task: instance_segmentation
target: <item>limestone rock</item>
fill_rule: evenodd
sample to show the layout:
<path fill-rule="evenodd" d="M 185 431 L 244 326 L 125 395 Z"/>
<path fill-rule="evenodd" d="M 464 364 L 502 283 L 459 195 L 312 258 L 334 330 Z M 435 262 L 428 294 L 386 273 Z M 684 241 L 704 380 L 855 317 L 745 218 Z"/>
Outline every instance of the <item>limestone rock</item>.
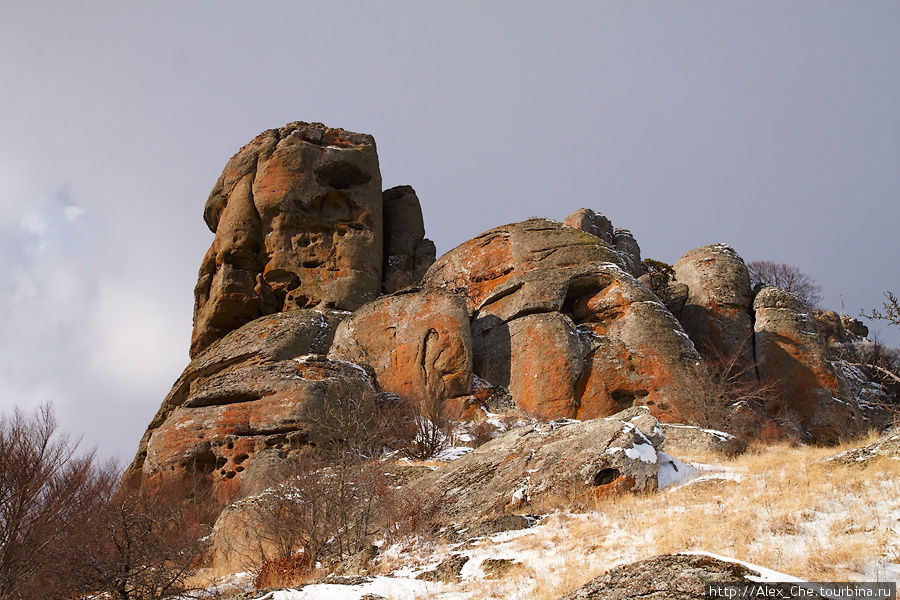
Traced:
<path fill-rule="evenodd" d="M 751 582 L 760 577 L 760 573 L 742 565 L 702 555 L 663 555 L 614 568 L 558 600 L 694 600 L 705 597 L 707 584 L 711 582 Z M 783 593 L 787 594 L 789 584 L 784 584 Z M 820 598 L 810 592 L 810 598 Z"/>
<path fill-rule="evenodd" d="M 195 291 L 194 327 L 190 354 L 192 358 L 225 334 L 262 315 L 302 308 L 331 308 L 353 310 L 376 297 L 381 289 L 383 241 L 381 181 L 374 139 L 368 135 L 296 121 L 281 128 L 264 131 L 231 158 L 210 195 L 203 214 L 207 224 L 216 236 L 202 263 Z"/>
<path fill-rule="evenodd" d="M 847 385 L 829 360 L 827 348 L 819 336 L 819 330 L 809 308 L 789 292 L 773 287 L 765 287 L 757 295 L 753 305 L 756 312 L 755 329 L 756 351 L 760 381 L 778 383 L 781 397 L 781 410 L 804 429 L 804 434 L 814 441 L 827 443 L 835 442 L 859 429 L 862 420 L 854 400 L 848 392 Z"/>
<path fill-rule="evenodd" d="M 602 214 L 586 208 L 581 208 L 567 217 L 564 221 L 564 224 L 584 231 L 601 239 L 611 246 L 615 246 L 614 229 L 610 220 Z"/>
<path fill-rule="evenodd" d="M 338 327 L 329 357 L 371 366 L 382 390 L 394 393 L 407 400 L 417 402 L 438 398 L 442 400 L 470 394 L 472 390 L 472 350 L 468 314 L 464 297 L 440 290 L 428 291 L 414 291 L 383 297 L 357 310 Z"/>
<path fill-rule="evenodd" d="M 569 421 L 544 423 L 511 430 L 448 465 L 409 484 L 415 489 L 438 490 L 444 493 L 439 509 L 441 518 L 451 523 L 473 520 L 506 512 L 520 512 L 548 497 L 582 493 L 602 495 L 622 491 L 655 490 L 657 485 L 657 453 L 648 436 L 654 434 L 653 428 L 642 432 L 639 425 L 630 421 L 631 415 L 627 413 L 621 421 L 618 416 L 581 422 Z"/>
<path fill-rule="evenodd" d="M 246 494 L 265 485 L 282 460 L 303 450 L 310 434 L 306 410 L 348 394 L 374 394 L 374 381 L 362 368 L 346 362 L 327 360 L 323 355 L 329 349 L 339 322 L 347 314 L 334 311 L 300 310 L 258 318 L 226 336 L 194 359 L 178 379 L 142 439 L 137 455 L 124 478 L 133 485 L 151 485 L 170 478 L 200 477 L 200 482 L 211 487 L 215 498 L 223 502 L 237 494 Z"/>
<path fill-rule="evenodd" d="M 610 262 L 624 267 L 621 257 L 610 245 L 594 236 L 546 219 L 533 219 L 492 229 L 464 243 L 440 257 L 425 274 L 422 284 L 427 288 L 441 288 L 462 293 L 467 297 L 470 309 L 479 306 L 493 289 L 512 277 L 542 268 L 580 265 L 587 263 Z"/>
<path fill-rule="evenodd" d="M 543 268 L 508 278 L 482 300 L 473 317 L 472 328 L 475 374 L 494 383 L 508 388 L 519 407 L 538 418 L 591 418 L 606 416 L 635 404 L 649 405 L 656 414 L 677 419 L 679 400 L 684 396 L 684 382 L 694 377 L 700 358 L 680 326 L 646 287 L 612 263 L 593 263 L 573 267 Z"/>
<path fill-rule="evenodd" d="M 831 310 L 827 311 L 817 310 L 813 309 L 811 314 L 815 320 L 821 336 L 829 344 L 835 345 L 843 343 L 847 341 L 847 336 L 842 321 L 841 316 L 836 312 Z"/>
<path fill-rule="evenodd" d="M 425 229 L 419 199 L 411 186 L 400 186 L 386 190 L 383 194 L 384 236 L 385 241 L 382 292 L 389 294 L 418 284 L 424 274 L 435 260 L 435 248 L 433 242 L 425 238 Z"/>
<path fill-rule="evenodd" d="M 754 358 L 752 341 L 753 323 L 751 312 L 751 294 L 749 271 L 741 258 L 731 247 L 724 244 L 715 244 L 694 249 L 682 256 L 674 266 L 676 280 L 688 286 L 688 298 L 681 315 L 681 323 L 699 351 L 706 357 L 722 357 L 728 359 L 736 355 L 740 356 L 744 366 L 753 364 Z"/>

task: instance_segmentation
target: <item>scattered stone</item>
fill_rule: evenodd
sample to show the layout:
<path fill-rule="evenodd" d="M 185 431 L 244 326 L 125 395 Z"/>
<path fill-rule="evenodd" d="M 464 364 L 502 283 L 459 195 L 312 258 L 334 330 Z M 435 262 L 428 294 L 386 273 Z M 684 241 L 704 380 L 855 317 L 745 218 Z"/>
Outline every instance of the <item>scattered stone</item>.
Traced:
<path fill-rule="evenodd" d="M 417 576 L 416 579 L 433 582 L 450 583 L 454 583 L 460 580 L 460 574 L 463 568 L 470 558 L 462 554 L 453 555 L 442 562 L 434 569 L 423 573 Z"/>

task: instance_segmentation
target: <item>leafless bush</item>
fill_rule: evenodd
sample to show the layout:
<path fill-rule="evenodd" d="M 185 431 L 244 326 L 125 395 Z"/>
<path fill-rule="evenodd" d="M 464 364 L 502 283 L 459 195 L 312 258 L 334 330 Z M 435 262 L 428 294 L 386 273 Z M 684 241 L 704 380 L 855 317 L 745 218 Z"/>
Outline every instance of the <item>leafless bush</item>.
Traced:
<path fill-rule="evenodd" d="M 463 429 L 470 439 L 468 443 L 472 448 L 477 448 L 493 439 L 498 433 L 498 428 L 486 421 L 477 421 L 465 425 Z"/>
<path fill-rule="evenodd" d="M 755 364 L 747 363 L 739 351 L 729 354 L 712 354 L 702 362 L 700 375 L 689 382 L 687 409 L 690 424 L 729 432 L 746 439 L 754 434 L 756 415 L 776 415 L 783 419 L 792 418 L 779 406 L 781 387 L 777 382 L 760 382 L 757 378 Z"/>
<path fill-rule="evenodd" d="M 871 310 L 868 314 L 863 311 L 862 316 L 872 319 L 887 321 L 888 324 L 900 327 L 900 300 L 892 291 L 884 291 L 885 300 L 880 309 L 876 308 Z"/>
<path fill-rule="evenodd" d="M 57 433 L 57 422 L 51 406 L 46 404 L 29 416 L 17 409 L 9 416 L 0 417 L 0 598 L 7 600 L 62 597 L 91 590 L 91 584 L 80 576 L 75 565 L 83 550 L 80 543 L 85 527 L 111 496 L 118 478 L 114 466 L 97 466 L 93 452 L 78 455 L 77 446 L 68 436 Z"/>
<path fill-rule="evenodd" d="M 245 501 L 245 516 L 247 528 L 254 532 L 254 547 L 249 566 L 256 570 L 258 583 L 271 579 L 273 572 L 288 567 L 298 577 L 306 574 L 301 566 L 311 567 L 319 560 L 334 562 L 350 556 L 360 550 L 377 530 L 376 515 L 379 495 L 386 486 L 383 472 L 376 461 L 360 462 L 349 460 L 326 461 L 321 456 L 306 458 L 284 482 L 265 491 L 255 498 Z"/>
<path fill-rule="evenodd" d="M 192 591 L 185 583 L 204 552 L 213 514 L 204 508 L 213 505 L 193 482 L 172 482 L 142 490 L 122 490 L 108 501 L 101 512 L 93 516 L 93 526 L 84 534 L 84 551 L 78 570 L 93 583 L 94 591 L 106 592 L 113 600 L 158 600 L 178 594 L 184 595 Z"/>
<path fill-rule="evenodd" d="M 757 260 L 747 264 L 753 290 L 766 286 L 774 286 L 792 293 L 800 300 L 812 308 L 816 308 L 822 303 L 821 287 L 813 278 L 805 274 L 796 267 L 791 265 L 765 260 Z"/>
<path fill-rule="evenodd" d="M 420 460 L 426 460 L 434 457 L 454 443 L 454 423 L 450 420 L 444 400 L 438 397 L 429 397 L 423 400 L 412 403 L 408 408 L 408 416 L 405 421 L 407 426 L 406 437 L 410 440 L 404 451 L 408 457 Z"/>
<path fill-rule="evenodd" d="M 892 415 L 894 423 L 900 423 L 900 350 L 883 345 L 876 341 L 865 340 L 861 342 L 844 343 L 832 350 L 834 359 L 843 361 L 858 368 L 868 380 L 878 385 L 888 399 L 881 401 L 882 407 Z"/>

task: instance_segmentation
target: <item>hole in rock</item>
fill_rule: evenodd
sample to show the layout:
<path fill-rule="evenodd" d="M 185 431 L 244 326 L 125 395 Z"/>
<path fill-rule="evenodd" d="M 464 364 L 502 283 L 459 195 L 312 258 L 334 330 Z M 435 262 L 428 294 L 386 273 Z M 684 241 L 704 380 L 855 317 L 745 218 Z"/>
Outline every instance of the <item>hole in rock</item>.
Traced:
<path fill-rule="evenodd" d="M 604 468 L 594 475 L 593 486 L 600 486 L 610 484 L 622 475 L 619 470 L 614 468 Z"/>

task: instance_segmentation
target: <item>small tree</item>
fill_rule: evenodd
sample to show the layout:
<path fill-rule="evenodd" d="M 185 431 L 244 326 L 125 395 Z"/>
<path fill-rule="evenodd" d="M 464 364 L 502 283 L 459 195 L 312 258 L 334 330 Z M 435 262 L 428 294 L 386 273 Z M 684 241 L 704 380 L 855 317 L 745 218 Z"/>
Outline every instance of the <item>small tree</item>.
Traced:
<path fill-rule="evenodd" d="M 758 289 L 765 286 L 774 286 L 792 293 L 800 300 L 812 308 L 818 307 L 823 299 L 821 294 L 822 290 L 820 285 L 811 277 L 801 272 L 798 268 L 791 265 L 765 260 L 757 260 L 747 264 L 753 289 Z"/>

